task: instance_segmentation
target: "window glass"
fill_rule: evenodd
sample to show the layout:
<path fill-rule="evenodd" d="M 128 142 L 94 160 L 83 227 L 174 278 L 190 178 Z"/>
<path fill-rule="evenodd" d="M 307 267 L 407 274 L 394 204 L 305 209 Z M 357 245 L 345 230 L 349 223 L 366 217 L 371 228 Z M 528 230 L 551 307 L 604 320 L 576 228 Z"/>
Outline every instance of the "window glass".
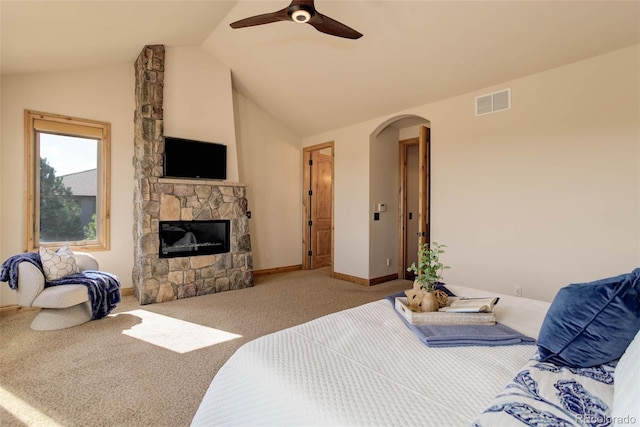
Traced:
<path fill-rule="evenodd" d="M 40 243 L 92 241 L 96 240 L 96 222 L 98 186 L 97 177 L 98 140 L 78 137 L 37 132 L 37 139 L 39 143 L 40 170 L 39 177 L 39 210 L 40 214 L 39 231 Z"/>

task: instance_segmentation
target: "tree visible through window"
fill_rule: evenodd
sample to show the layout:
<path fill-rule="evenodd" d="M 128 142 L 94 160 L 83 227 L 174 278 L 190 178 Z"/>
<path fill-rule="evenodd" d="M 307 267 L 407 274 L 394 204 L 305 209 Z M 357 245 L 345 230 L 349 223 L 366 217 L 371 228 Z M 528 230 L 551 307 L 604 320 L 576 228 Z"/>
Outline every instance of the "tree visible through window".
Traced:
<path fill-rule="evenodd" d="M 27 206 L 30 222 L 26 229 L 26 250 L 35 249 L 40 245 L 53 246 L 68 244 L 77 249 L 93 250 L 108 249 L 109 237 L 109 124 L 90 120 L 70 118 L 56 115 L 26 111 L 25 116 L 27 166 L 29 187 Z"/>
<path fill-rule="evenodd" d="M 55 175 L 55 169 L 48 164 L 46 158 L 40 157 L 40 242 L 75 241 L 82 240 L 82 227 L 80 221 L 81 208 L 75 199 L 72 189 L 64 185 L 62 178 Z"/>

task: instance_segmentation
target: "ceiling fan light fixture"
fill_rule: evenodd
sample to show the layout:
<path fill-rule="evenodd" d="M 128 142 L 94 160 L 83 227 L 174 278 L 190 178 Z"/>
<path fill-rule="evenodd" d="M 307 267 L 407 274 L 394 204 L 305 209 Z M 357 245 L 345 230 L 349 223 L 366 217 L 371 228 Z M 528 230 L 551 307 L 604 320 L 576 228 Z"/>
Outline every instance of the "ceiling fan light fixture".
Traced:
<path fill-rule="evenodd" d="M 292 12 L 291 15 L 292 20 L 297 23 L 307 23 L 311 18 L 311 13 L 308 11 L 303 9 L 299 9 Z"/>
<path fill-rule="evenodd" d="M 262 14 L 253 16 L 230 23 L 231 28 L 241 28 L 272 23 L 282 21 L 291 21 L 302 24 L 307 23 L 314 27 L 318 31 L 333 36 L 350 39 L 357 39 L 363 36 L 362 34 L 345 25 L 318 12 L 314 6 L 314 0 L 291 0 L 290 5 L 284 9 L 279 10 L 275 12 Z"/>

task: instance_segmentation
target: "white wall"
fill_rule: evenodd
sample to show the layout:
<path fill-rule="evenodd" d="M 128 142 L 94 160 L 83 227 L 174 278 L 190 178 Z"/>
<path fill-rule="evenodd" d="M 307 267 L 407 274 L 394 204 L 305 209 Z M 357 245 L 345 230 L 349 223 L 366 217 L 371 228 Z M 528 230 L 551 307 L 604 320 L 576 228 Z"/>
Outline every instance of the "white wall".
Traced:
<path fill-rule="evenodd" d="M 248 194 L 249 210 L 253 213 L 250 222 L 254 269 L 259 270 L 297 265 L 301 264 L 302 219 L 302 178 L 300 173 L 302 166 L 302 151 L 300 147 L 300 137 L 287 128 L 244 96 L 234 91 L 234 100 L 236 121 L 236 132 L 241 182 L 248 183 Z"/>
<path fill-rule="evenodd" d="M 369 228 L 370 209 L 369 178 L 369 143 L 368 134 L 364 139 L 359 126 L 352 126 L 315 137 L 303 139 L 303 146 L 313 145 L 328 141 L 334 141 L 334 272 L 362 278 L 369 278 L 369 243 L 370 239 Z"/>
<path fill-rule="evenodd" d="M 636 197 L 638 169 L 635 159 L 640 148 L 638 96 L 638 47 L 633 47 L 515 81 L 489 89 L 512 88 L 513 106 L 512 111 L 475 118 L 472 114 L 471 98 L 459 98 L 443 103 L 443 110 L 466 110 L 466 117 L 438 114 L 434 130 L 440 143 L 434 146 L 434 190 L 433 217 L 435 240 L 448 245 L 449 280 L 472 285 L 477 283 L 511 294 L 515 285 L 522 285 L 524 296 L 552 299 L 558 288 L 572 282 L 592 280 L 629 271 L 640 263 L 640 246 L 628 237 L 637 233 L 640 199 Z"/>
<path fill-rule="evenodd" d="M 170 136 L 219 143 L 227 145 L 227 181 L 238 182 L 238 168 L 234 122 L 233 98 L 231 84 L 231 73 L 229 68 L 223 65 L 213 56 L 200 47 L 165 47 L 164 97 L 164 134 Z"/>
<path fill-rule="evenodd" d="M 370 146 L 370 168 L 369 172 L 370 178 L 370 207 L 369 215 L 370 233 L 369 278 L 378 278 L 397 273 L 398 235 L 398 193 L 399 183 L 398 179 L 399 169 L 399 130 L 393 127 L 387 127 L 376 136 L 372 136 Z M 379 213 L 379 220 L 374 221 L 374 213 L 378 203 L 385 203 L 388 211 Z M 390 260 L 389 266 L 385 263 Z"/>
<path fill-rule="evenodd" d="M 336 142 L 336 193 L 335 248 L 337 272 L 369 278 L 369 244 L 365 216 L 370 210 L 369 166 L 362 159 L 368 158 L 370 133 L 382 123 L 397 115 L 414 114 L 429 119 L 432 130 L 432 240 L 448 246 L 442 262 L 453 267 L 445 272 L 445 281 L 512 294 L 514 286 L 522 286 L 524 296 L 551 300 L 559 288 L 569 283 L 596 279 L 629 271 L 640 264 L 639 224 L 640 210 L 638 157 L 640 152 L 639 63 L 640 45 L 629 48 L 457 97 L 426 105 L 303 139 L 303 147 L 331 139 Z M 474 116 L 474 96 L 508 87 L 512 88 L 513 108 L 509 111 L 478 117 Z"/>
<path fill-rule="evenodd" d="M 124 287 L 131 287 L 131 274 L 133 262 L 132 216 L 133 170 L 132 163 L 133 147 L 134 75 L 133 64 L 123 64 L 104 68 L 78 71 L 3 76 L 1 83 L 2 97 L 1 162 L 0 179 L 2 191 L 0 198 L 0 234 L 1 238 L 0 257 L 3 261 L 10 256 L 23 251 L 24 207 L 24 110 L 27 109 L 76 117 L 111 122 L 111 178 L 112 182 L 111 201 L 111 250 L 94 253 L 102 268 L 119 276 Z M 3 282 L 0 286 L 0 306 L 16 303 L 15 294 Z"/>
<path fill-rule="evenodd" d="M 424 124 L 408 127 L 403 128 L 399 130 L 399 140 L 404 140 L 414 138 L 418 138 L 419 136 L 419 128 L 422 126 L 429 128 L 430 126 L 429 122 Z"/>

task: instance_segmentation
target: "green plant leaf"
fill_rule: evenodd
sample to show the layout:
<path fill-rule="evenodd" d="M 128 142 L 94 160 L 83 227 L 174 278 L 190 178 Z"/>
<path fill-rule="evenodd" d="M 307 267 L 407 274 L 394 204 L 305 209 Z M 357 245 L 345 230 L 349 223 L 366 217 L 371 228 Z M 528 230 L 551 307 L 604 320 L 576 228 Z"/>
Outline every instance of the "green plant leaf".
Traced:
<path fill-rule="evenodd" d="M 417 265 L 414 261 L 411 266 L 407 268 L 407 271 L 413 271 L 416 275 L 416 280 L 420 283 L 422 288 L 429 291 L 433 289 L 433 283 L 441 281 L 443 269 L 449 269 L 450 267 L 443 264 L 439 258 L 444 252 L 445 245 L 440 245 L 433 241 L 430 246 L 426 244 L 419 244 L 417 253 L 418 255 L 418 260 Z"/>

